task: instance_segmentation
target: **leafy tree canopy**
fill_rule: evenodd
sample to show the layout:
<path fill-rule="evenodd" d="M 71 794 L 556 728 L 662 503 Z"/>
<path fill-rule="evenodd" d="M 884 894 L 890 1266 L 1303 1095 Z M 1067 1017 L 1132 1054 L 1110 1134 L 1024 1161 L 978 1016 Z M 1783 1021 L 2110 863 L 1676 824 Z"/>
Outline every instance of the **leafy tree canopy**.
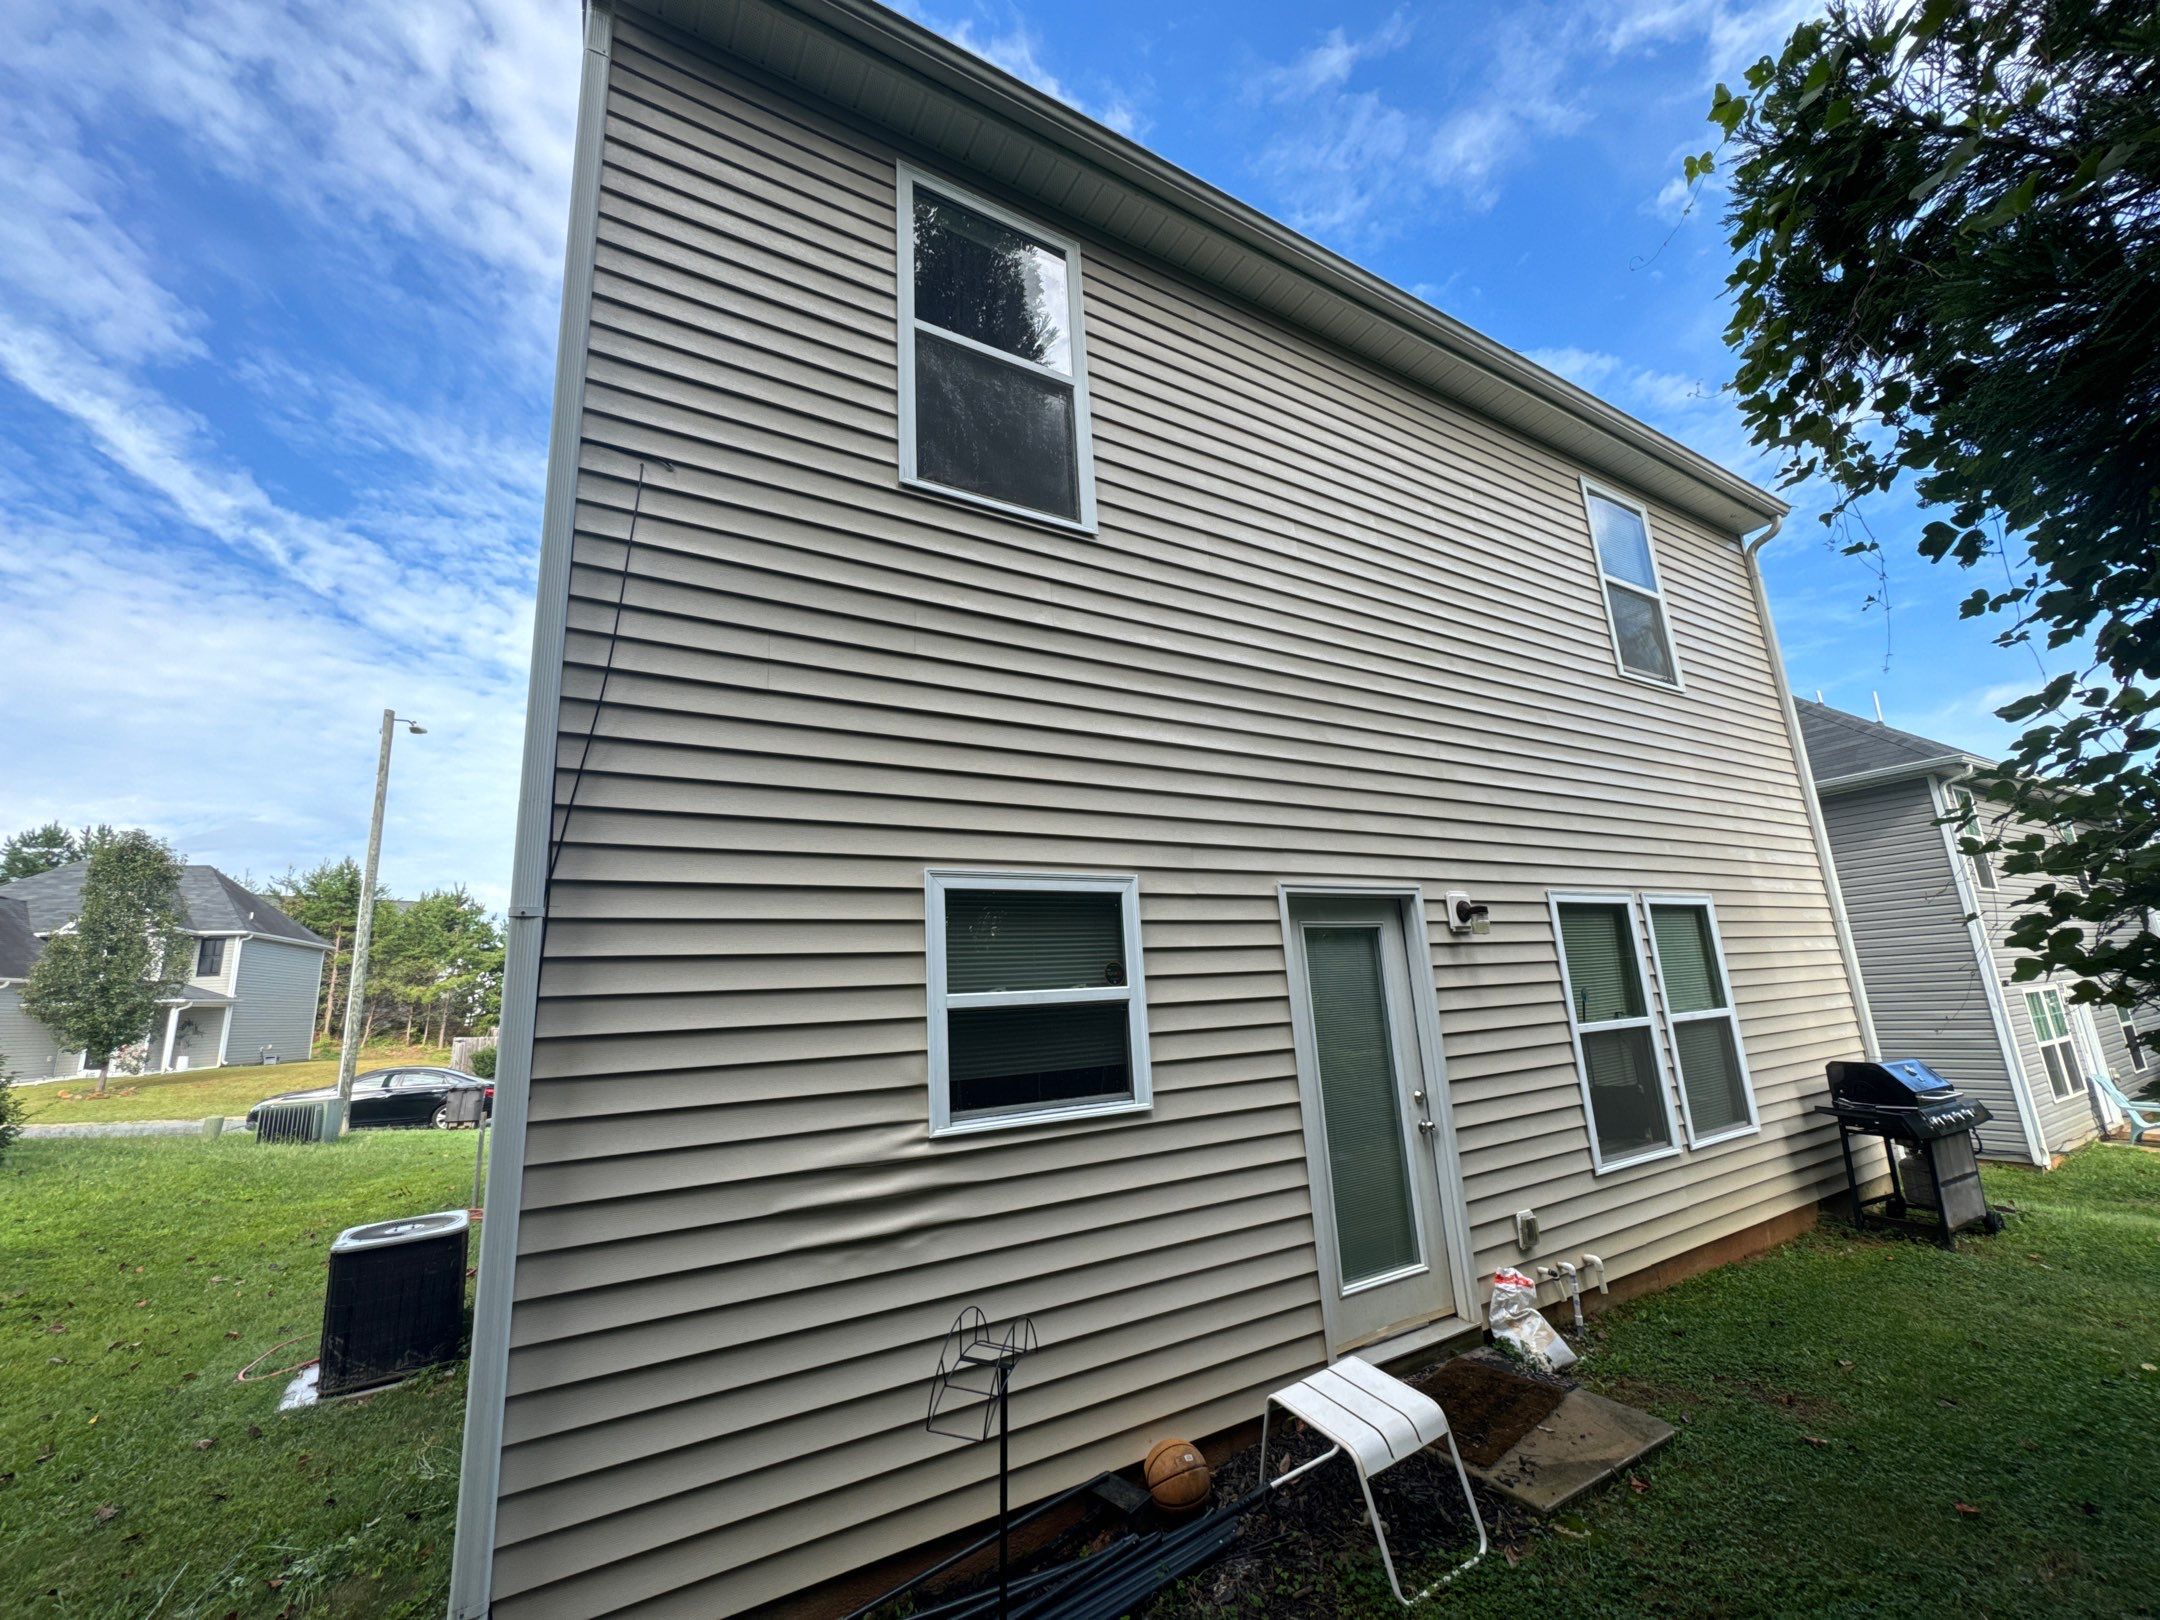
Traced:
<path fill-rule="evenodd" d="M 1798 26 L 1779 55 L 1756 63 L 1738 95 L 1719 85 L 1710 111 L 1730 150 L 1688 159 L 1690 179 L 1721 165 L 1729 172 L 1737 397 L 1757 442 L 1782 454 L 1785 483 L 1822 477 L 1836 495 L 1827 523 L 1903 478 L 1938 513 L 1918 541 L 1924 557 L 1978 571 L 1962 612 L 2003 618 L 2000 643 L 2074 652 L 2079 666 L 1998 712 L 2031 726 L 1981 784 L 1991 806 L 1963 842 L 2038 880 L 2012 929 L 2023 978 L 2063 969 L 2120 1005 L 2151 998 L 2160 986 L 2160 942 L 2145 921 L 2160 904 L 2160 788 L 2155 765 L 2160 637 L 2160 11 L 2147 0 L 1931 0 L 1900 6 L 1832 2 L 1825 18 Z"/>
<path fill-rule="evenodd" d="M 101 1067 L 117 1052 L 150 1034 L 160 1002 L 184 982 L 194 962 L 180 897 L 182 864 L 169 847 L 146 832 L 129 831 L 106 838 L 89 857 L 80 910 L 71 928 L 48 937 L 21 995 L 24 1009 L 70 1047 L 82 1049 Z"/>
<path fill-rule="evenodd" d="M 10 882 L 64 866 L 82 858 L 77 836 L 57 820 L 16 833 L 0 845 L 0 883 Z"/>

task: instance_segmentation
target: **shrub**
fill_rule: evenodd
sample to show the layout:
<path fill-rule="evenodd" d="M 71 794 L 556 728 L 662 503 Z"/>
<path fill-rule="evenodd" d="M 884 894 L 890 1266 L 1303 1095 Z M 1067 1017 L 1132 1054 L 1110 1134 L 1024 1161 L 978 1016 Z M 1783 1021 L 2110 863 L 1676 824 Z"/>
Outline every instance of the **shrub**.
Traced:
<path fill-rule="evenodd" d="M 4 1157 L 7 1150 L 19 1135 L 22 1121 L 22 1100 L 15 1090 L 12 1071 L 8 1068 L 4 1056 L 0 1056 L 0 1157 Z"/>
<path fill-rule="evenodd" d="M 497 1066 L 497 1048 L 491 1045 L 474 1051 L 471 1060 L 471 1068 L 474 1075 L 479 1078 L 491 1080 L 495 1077 Z"/>

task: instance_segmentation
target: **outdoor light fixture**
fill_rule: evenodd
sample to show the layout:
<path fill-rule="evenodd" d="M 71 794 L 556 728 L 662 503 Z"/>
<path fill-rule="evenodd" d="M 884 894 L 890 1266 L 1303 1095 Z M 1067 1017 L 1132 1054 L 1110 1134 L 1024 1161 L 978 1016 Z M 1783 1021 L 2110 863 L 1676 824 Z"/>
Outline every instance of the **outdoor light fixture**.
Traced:
<path fill-rule="evenodd" d="M 1484 935 L 1490 932 L 1490 913 L 1487 905 L 1473 901 L 1465 891 L 1449 891 L 1445 898 L 1445 909 L 1448 926 L 1456 935 Z"/>

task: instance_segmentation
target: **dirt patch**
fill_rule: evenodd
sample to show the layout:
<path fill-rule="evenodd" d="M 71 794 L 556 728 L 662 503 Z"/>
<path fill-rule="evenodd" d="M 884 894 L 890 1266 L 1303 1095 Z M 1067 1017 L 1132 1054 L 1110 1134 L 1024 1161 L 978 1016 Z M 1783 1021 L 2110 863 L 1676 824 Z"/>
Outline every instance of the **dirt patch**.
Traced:
<path fill-rule="evenodd" d="M 1540 1379 L 1473 1355 L 1452 1359 L 1413 1381 L 1442 1407 L 1466 1463 L 1488 1469 L 1550 1415 L 1566 1396 L 1569 1386 L 1556 1380 Z"/>

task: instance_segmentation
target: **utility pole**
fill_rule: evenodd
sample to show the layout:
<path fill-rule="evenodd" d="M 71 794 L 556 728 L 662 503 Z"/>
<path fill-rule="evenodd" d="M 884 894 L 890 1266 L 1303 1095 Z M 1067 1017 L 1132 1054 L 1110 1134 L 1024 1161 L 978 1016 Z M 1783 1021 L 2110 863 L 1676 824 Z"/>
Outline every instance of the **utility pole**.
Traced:
<path fill-rule="evenodd" d="M 369 838 L 359 897 L 351 960 L 348 970 L 347 1003 L 340 1057 L 335 1123 L 327 1134 L 334 1138 L 345 1135 L 357 1062 L 366 973 L 387 792 L 388 775 L 395 727 L 402 722 L 412 735 L 424 735 L 424 727 L 384 709 Z"/>

